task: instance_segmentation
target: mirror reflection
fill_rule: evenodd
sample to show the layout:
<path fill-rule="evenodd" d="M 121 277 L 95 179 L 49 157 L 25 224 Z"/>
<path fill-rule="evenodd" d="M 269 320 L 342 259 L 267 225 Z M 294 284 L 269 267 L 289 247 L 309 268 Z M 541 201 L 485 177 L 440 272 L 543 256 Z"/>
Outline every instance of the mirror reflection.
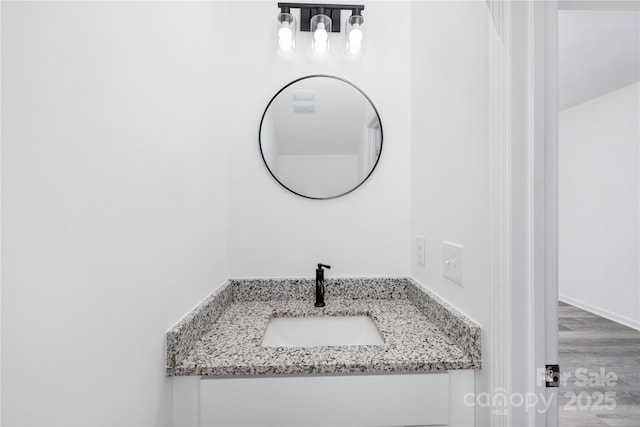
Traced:
<path fill-rule="evenodd" d="M 382 127 L 379 115 L 371 100 L 361 90 L 351 83 L 333 76 L 315 75 L 301 78 L 290 83 L 278 92 L 269 103 L 262 118 L 259 135 L 261 152 L 266 165 L 273 176 L 281 185 L 296 194 L 313 199 L 327 199 L 342 196 L 356 189 L 369 177 L 379 160 L 382 148 Z"/>

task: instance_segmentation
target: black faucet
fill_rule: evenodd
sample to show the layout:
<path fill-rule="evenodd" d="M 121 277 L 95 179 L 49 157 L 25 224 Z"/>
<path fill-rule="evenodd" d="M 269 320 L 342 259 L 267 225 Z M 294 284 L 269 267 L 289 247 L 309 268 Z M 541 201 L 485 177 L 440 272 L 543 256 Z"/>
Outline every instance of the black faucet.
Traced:
<path fill-rule="evenodd" d="M 331 266 L 318 263 L 316 271 L 316 277 L 315 296 L 316 298 L 315 303 L 315 307 L 325 307 L 324 297 L 325 293 L 324 276 L 324 272 L 323 268 L 331 269 Z"/>

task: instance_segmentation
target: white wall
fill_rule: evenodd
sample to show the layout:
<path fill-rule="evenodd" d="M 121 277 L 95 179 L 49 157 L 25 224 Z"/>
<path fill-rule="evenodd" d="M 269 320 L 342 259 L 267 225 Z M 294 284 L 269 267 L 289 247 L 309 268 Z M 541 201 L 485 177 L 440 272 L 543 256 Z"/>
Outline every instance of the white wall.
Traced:
<path fill-rule="evenodd" d="M 409 271 L 409 195 L 410 191 L 409 34 L 409 2 L 366 2 L 367 52 L 359 61 L 350 61 L 344 54 L 344 33 L 332 42 L 334 51 L 326 60 L 317 61 L 309 56 L 310 34 L 298 32 L 297 52 L 291 58 L 282 58 L 275 54 L 275 31 L 277 8 L 270 2 L 237 2 L 229 5 L 229 14 L 243 17 L 243 24 L 252 34 L 238 37 L 234 49 L 237 54 L 224 60 L 228 68 L 219 70 L 219 77 L 233 83 L 224 95 L 229 102 L 224 122 L 233 130 L 230 136 L 230 186 L 231 190 L 230 233 L 231 275 L 235 277 L 313 277 L 316 263 L 321 262 L 334 266 L 328 276 L 381 276 L 407 275 Z M 295 78 L 318 73 L 337 75 L 351 81 L 365 91 L 377 107 L 382 119 L 384 138 L 381 160 L 370 178 L 358 190 L 338 199 L 323 201 L 305 199 L 294 195 L 279 185 L 270 175 L 261 157 L 257 138 L 260 119 L 268 102 L 280 88 Z M 394 24 L 388 25 L 389 10 L 393 10 Z"/>
<path fill-rule="evenodd" d="M 476 374 L 476 392 L 488 391 L 490 358 L 487 352 L 490 335 L 490 180 L 488 125 L 488 46 L 489 14 L 484 2 L 416 2 L 412 4 L 411 99 L 412 114 L 411 211 L 411 275 L 479 323 L 483 329 L 483 369 Z M 443 244 L 444 240 L 464 245 L 464 287 L 443 277 Z M 417 264 L 415 257 L 417 235 L 425 236 L 426 265 Z M 475 412 L 477 425 L 489 425 L 488 411 L 479 409 Z"/>
<path fill-rule="evenodd" d="M 219 134 L 217 93 L 224 82 L 216 79 L 221 59 L 215 55 L 222 35 L 217 24 L 224 7 L 218 3 L 102 2 L 2 2 L 2 425 L 160 425 L 170 423 L 171 382 L 164 376 L 164 331 L 228 277 L 227 242 L 228 188 L 225 158 L 229 142 Z"/>
<path fill-rule="evenodd" d="M 640 83 L 636 83 L 560 112 L 560 162 L 559 285 L 560 299 L 640 330 L 640 110 Z"/>

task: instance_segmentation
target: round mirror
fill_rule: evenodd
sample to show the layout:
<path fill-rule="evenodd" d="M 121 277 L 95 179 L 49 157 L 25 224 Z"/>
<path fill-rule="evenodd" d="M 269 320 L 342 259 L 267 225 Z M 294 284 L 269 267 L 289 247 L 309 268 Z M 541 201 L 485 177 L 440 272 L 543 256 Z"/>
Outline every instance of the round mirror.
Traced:
<path fill-rule="evenodd" d="M 348 81 L 329 75 L 312 75 L 295 80 L 276 93 L 267 106 L 261 121 L 259 135 L 261 153 L 267 168 L 278 182 L 293 193 L 312 199 L 329 199 L 345 195 L 360 186 L 372 173 L 380 158 L 383 137 L 380 117 L 374 105 L 364 92 Z"/>

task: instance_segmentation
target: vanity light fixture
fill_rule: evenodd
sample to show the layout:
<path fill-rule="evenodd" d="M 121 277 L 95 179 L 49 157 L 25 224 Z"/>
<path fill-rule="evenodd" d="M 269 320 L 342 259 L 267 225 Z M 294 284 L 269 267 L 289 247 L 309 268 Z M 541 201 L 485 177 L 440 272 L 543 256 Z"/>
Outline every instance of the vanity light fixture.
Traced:
<path fill-rule="evenodd" d="M 295 49 L 296 24 L 295 19 L 291 13 L 291 9 L 300 9 L 300 31 L 313 33 L 311 49 L 316 55 L 325 55 L 331 50 L 331 33 L 339 33 L 341 29 L 341 10 L 348 10 L 352 12 L 346 23 L 347 47 L 346 51 L 350 54 L 362 54 L 363 38 L 362 25 L 364 21 L 362 14 L 365 5 L 331 4 L 299 3 L 277 3 L 280 10 L 278 17 L 278 48 L 281 53 L 289 53 Z"/>

